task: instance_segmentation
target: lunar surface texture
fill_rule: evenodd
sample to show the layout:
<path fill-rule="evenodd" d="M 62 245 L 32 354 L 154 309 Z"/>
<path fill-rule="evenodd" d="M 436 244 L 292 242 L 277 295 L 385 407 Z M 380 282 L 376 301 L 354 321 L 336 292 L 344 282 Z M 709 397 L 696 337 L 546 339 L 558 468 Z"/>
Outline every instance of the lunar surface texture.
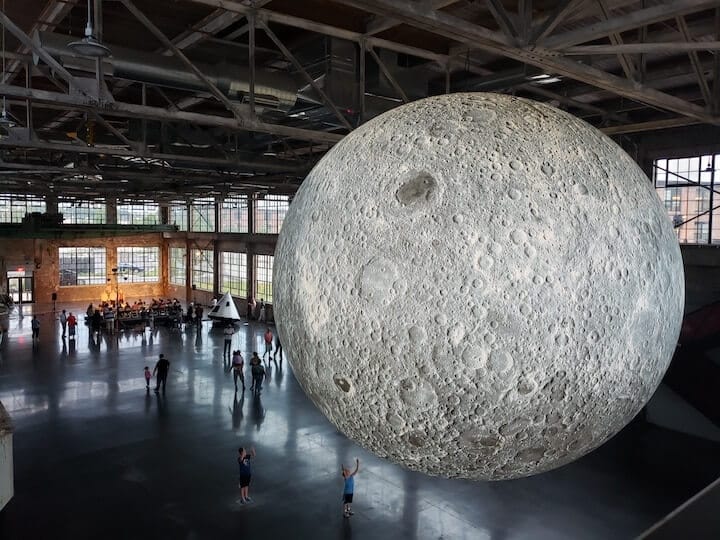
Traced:
<path fill-rule="evenodd" d="M 534 101 L 494 94 L 453 94 L 425 99 L 396 108 L 364 124 L 342 140 L 316 166 L 297 193 L 282 228 L 274 262 L 275 308 L 278 329 L 297 378 L 309 397 L 341 432 L 377 455 L 430 475 L 487 480 L 511 479 L 546 471 L 577 459 L 614 435 L 642 408 L 657 387 L 672 356 L 682 318 L 684 292 L 682 258 L 670 222 L 650 182 L 633 160 L 606 136 L 575 117 Z"/>

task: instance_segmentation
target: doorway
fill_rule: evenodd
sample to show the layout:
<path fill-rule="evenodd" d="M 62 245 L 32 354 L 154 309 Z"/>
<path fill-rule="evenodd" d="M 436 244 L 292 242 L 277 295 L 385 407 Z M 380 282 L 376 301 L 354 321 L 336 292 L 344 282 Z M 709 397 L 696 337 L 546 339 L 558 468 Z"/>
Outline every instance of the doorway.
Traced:
<path fill-rule="evenodd" d="M 32 276 L 25 276 L 25 272 L 12 271 L 7 273 L 7 288 L 8 294 L 16 304 L 21 303 L 30 303 L 34 302 L 34 280 Z"/>

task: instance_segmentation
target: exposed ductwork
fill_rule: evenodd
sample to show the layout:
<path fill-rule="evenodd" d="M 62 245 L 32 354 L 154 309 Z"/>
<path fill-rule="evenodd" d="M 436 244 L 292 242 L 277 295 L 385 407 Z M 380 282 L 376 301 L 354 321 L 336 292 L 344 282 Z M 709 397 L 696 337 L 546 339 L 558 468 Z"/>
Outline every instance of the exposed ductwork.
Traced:
<path fill-rule="evenodd" d="M 105 72 L 113 77 L 139 82 L 191 91 L 207 92 L 207 87 L 191 73 L 187 69 L 181 62 L 171 57 L 124 48 L 116 45 L 109 45 L 112 51 L 112 56 L 103 62 Z M 288 111 L 295 105 L 299 86 L 291 76 L 277 72 L 257 71 L 255 83 L 255 99 L 257 103 L 267 107 Z M 195 63 L 200 71 L 231 99 L 242 101 L 249 92 L 249 75 L 246 67 L 223 63 L 215 65 Z M 36 32 L 33 37 L 36 43 L 56 58 L 67 68 L 93 73 L 95 72 L 95 61 L 78 56 L 68 46 L 74 37 L 48 32 Z M 34 54 L 34 63 L 38 64 L 38 57 Z"/>

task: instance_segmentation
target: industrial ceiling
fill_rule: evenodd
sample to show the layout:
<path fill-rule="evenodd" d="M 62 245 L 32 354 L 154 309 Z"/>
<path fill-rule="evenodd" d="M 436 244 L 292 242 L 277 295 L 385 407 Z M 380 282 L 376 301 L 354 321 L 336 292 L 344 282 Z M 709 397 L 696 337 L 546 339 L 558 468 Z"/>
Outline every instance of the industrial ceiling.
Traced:
<path fill-rule="evenodd" d="M 250 191 L 293 192 L 322 153 L 361 123 L 404 102 L 445 92 L 496 91 L 551 103 L 578 116 L 613 136 L 699 124 L 720 124 L 720 56 L 720 0 L 515 0 L 91 0 L 92 36 L 110 49 L 110 56 L 100 60 L 78 54 L 70 43 L 82 40 L 88 20 L 87 0 L 6 0 L 0 18 L 5 28 L 3 77 L 0 92 L 6 99 L 6 117 L 0 118 L 0 192 L 69 195 L 88 199 L 106 197 L 167 200 Z"/>

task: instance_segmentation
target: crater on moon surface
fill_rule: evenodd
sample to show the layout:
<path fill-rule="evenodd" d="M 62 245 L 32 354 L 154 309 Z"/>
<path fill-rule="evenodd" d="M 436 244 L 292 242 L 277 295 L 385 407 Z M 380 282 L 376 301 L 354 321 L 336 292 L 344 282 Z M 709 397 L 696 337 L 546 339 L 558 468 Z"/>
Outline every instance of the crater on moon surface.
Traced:
<path fill-rule="evenodd" d="M 666 370 L 678 336 L 684 301 L 683 271 L 679 248 L 668 218 L 652 186 L 635 162 L 607 137 L 574 116 L 526 99 L 490 94 L 452 94 L 417 101 L 392 110 L 359 127 L 328 152 L 302 184 L 286 216 L 274 257 L 274 307 L 278 330 L 302 388 L 334 425 L 368 450 L 415 470 L 439 476 L 492 480 L 522 477 L 558 467 L 589 452 L 620 430 L 648 401 Z"/>

